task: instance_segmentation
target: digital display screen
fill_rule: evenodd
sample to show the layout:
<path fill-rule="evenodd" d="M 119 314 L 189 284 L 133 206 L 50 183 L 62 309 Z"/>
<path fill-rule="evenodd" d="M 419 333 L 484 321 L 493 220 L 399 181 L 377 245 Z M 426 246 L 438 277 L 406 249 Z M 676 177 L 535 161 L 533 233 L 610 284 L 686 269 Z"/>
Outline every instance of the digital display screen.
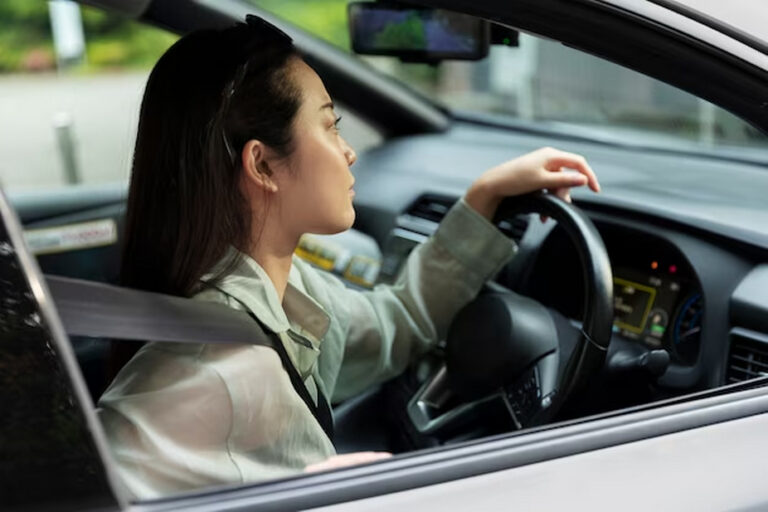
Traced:
<path fill-rule="evenodd" d="M 617 268 L 614 280 L 614 330 L 628 338 L 641 340 L 651 347 L 661 347 L 670 327 L 670 320 L 674 315 L 682 285 L 680 279 L 673 275 L 664 275 L 654 271 L 646 272 L 628 268 Z"/>
<path fill-rule="evenodd" d="M 643 330 L 657 293 L 655 288 L 619 278 L 614 278 L 614 309 L 615 313 L 614 322 L 619 327 L 640 334 Z"/>
<path fill-rule="evenodd" d="M 398 52 L 425 52 L 449 56 L 473 55 L 482 52 L 483 27 L 480 19 L 465 15 L 440 10 L 381 6 L 373 4 L 350 4 L 350 23 L 353 48 L 357 53 Z"/>

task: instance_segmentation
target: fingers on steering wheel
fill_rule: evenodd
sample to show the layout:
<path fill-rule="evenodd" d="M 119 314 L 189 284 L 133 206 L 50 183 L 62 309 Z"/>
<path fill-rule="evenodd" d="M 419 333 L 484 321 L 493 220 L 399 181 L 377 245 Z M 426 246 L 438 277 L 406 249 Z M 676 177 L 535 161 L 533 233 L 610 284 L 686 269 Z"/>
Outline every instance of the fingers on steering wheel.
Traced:
<path fill-rule="evenodd" d="M 566 187 L 561 188 L 548 189 L 548 193 L 555 195 L 561 199 L 568 203 L 572 203 L 572 199 L 570 193 L 570 188 Z M 543 224 L 548 220 L 548 217 L 544 215 L 540 215 L 540 219 Z"/>
<path fill-rule="evenodd" d="M 595 174 L 583 156 L 576 154 L 559 151 L 548 159 L 545 165 L 546 169 L 553 172 L 558 172 L 565 168 L 572 169 L 585 176 L 590 189 L 596 192 L 600 192 L 600 186 Z"/>
<path fill-rule="evenodd" d="M 558 197 L 566 202 L 571 203 L 572 203 L 570 192 L 570 188 L 561 188 L 551 191 L 551 192 Z"/>

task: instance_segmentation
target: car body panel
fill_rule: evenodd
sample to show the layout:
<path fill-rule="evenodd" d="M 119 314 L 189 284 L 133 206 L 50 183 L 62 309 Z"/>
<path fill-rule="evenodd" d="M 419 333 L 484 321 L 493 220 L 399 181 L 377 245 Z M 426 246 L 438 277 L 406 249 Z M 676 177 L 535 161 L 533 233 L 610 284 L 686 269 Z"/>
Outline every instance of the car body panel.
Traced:
<path fill-rule="evenodd" d="M 482 510 L 488 512 L 513 510 L 573 510 L 636 511 L 659 510 L 691 511 L 718 510 L 765 510 L 768 506 L 768 489 L 764 484 L 765 459 L 768 455 L 768 413 L 557 459 L 403 492 L 313 509 L 325 512 L 396 510 L 442 511 L 449 510 Z"/>

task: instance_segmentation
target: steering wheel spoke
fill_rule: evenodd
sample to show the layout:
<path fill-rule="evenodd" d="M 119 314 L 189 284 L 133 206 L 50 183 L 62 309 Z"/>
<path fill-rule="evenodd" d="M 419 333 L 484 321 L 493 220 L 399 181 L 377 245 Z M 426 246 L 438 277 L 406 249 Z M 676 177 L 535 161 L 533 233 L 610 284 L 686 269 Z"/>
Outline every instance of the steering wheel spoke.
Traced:
<path fill-rule="evenodd" d="M 491 407 L 491 403 L 497 400 L 497 396 L 491 395 L 472 401 L 461 401 L 448 384 L 446 369 L 444 365 L 430 378 L 426 381 L 411 399 L 407 406 L 407 413 L 414 427 L 421 435 L 441 437 L 446 437 L 481 417 L 484 410 Z"/>

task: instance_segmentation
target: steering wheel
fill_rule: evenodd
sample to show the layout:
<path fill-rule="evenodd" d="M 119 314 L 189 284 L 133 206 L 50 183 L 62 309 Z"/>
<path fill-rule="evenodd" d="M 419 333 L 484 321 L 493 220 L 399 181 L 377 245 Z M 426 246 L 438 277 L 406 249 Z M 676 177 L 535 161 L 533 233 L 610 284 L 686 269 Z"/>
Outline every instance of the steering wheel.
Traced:
<path fill-rule="evenodd" d="M 570 397 L 587 383 L 591 376 L 603 367 L 612 333 L 613 313 L 613 286 L 611 266 L 605 246 L 593 223 L 579 209 L 551 194 L 536 193 L 504 199 L 498 209 L 493 223 L 525 213 L 537 213 L 552 217 L 562 227 L 576 248 L 584 280 L 584 315 L 580 326 L 575 326 L 564 316 L 532 299 L 507 290 L 483 293 L 456 314 L 447 335 L 446 365 L 417 392 L 408 405 L 409 417 L 418 431 L 427 435 L 456 430 L 473 419 L 488 401 L 502 399 L 517 429 L 549 423 Z"/>

